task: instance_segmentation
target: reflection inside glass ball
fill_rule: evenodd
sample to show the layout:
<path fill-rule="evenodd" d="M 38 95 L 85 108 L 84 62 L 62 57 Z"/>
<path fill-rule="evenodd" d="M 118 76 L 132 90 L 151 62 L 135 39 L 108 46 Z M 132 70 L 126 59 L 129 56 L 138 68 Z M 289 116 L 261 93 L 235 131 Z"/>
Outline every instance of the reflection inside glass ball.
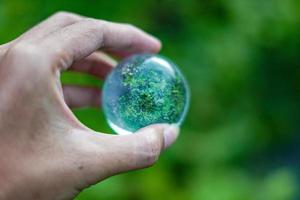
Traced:
<path fill-rule="evenodd" d="M 108 76 L 104 84 L 102 96 L 102 103 L 105 115 L 109 124 L 114 131 L 119 134 L 130 134 L 145 126 L 156 123 L 167 123 L 180 125 L 183 121 L 187 111 L 189 102 L 189 90 L 186 81 L 176 65 L 169 60 L 159 55 L 145 54 L 140 55 L 135 55 L 126 59 L 117 66 Z"/>

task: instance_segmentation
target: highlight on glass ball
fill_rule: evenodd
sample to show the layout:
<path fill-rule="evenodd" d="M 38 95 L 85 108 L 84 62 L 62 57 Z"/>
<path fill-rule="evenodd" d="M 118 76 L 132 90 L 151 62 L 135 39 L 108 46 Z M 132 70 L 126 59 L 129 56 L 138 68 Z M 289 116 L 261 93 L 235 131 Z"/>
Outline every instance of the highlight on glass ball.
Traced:
<path fill-rule="evenodd" d="M 149 54 L 139 54 L 130 57 L 121 62 L 109 75 L 105 81 L 103 89 L 102 100 L 103 107 L 106 118 L 111 128 L 118 134 L 129 134 L 133 133 L 139 129 L 151 124 L 160 123 L 165 123 L 181 125 L 185 117 L 189 104 L 189 89 L 186 81 L 181 72 L 173 62 L 166 58 L 159 55 Z"/>

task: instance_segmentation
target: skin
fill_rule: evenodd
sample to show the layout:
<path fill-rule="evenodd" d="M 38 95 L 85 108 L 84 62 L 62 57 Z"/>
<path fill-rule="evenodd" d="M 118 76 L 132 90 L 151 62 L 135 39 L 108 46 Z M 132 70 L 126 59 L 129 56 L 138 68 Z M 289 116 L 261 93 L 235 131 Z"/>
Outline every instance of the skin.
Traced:
<path fill-rule="evenodd" d="M 178 128 L 172 125 L 162 124 L 151 125 L 140 130 L 135 134 L 124 136 L 112 135 L 96 132 L 83 125 L 73 114 L 70 107 L 97 106 L 100 93 L 97 88 L 70 85 L 62 86 L 59 77 L 61 72 L 65 70 L 72 70 L 93 75 L 102 80 L 117 63 L 103 52 L 109 53 L 123 57 L 136 53 L 157 53 L 162 46 L 158 40 L 135 27 L 125 24 L 121 24 L 88 18 L 60 11 L 11 42 L 0 46 L 0 169 L 0 200 L 21 199 L 25 200 L 39 199 L 44 200 L 49 199 L 53 200 L 72 199 L 83 189 L 104 179 L 119 173 L 151 166 L 156 162 L 161 152 L 175 141 L 178 135 Z"/>

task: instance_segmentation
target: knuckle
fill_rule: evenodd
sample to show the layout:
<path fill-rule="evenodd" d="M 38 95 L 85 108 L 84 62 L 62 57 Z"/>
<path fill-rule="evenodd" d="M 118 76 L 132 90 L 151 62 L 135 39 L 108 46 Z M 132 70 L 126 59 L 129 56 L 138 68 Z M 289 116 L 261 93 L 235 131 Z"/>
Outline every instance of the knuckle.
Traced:
<path fill-rule="evenodd" d="M 81 23 L 85 26 L 86 26 L 86 31 L 92 33 L 96 33 L 101 34 L 105 31 L 104 30 L 108 28 L 107 25 L 109 23 L 103 20 L 99 20 L 91 18 L 86 18 L 82 20 L 81 19 Z"/>
<path fill-rule="evenodd" d="M 124 25 L 128 30 L 132 30 L 133 31 L 137 30 L 137 27 L 131 24 L 124 24 Z"/>
<path fill-rule="evenodd" d="M 82 27 L 86 28 L 85 29 L 85 34 L 91 37 L 92 38 L 98 37 L 100 36 L 104 37 L 105 34 L 103 34 L 109 30 L 108 24 L 109 23 L 103 20 L 99 20 L 91 18 L 86 18 L 82 20 L 81 21 Z M 98 41 L 102 43 L 103 43 L 105 39 L 106 38 L 101 38 L 103 39 Z"/>
<path fill-rule="evenodd" d="M 56 17 L 60 17 L 65 15 L 67 12 L 65 11 L 59 11 L 55 12 L 52 16 Z"/>
<path fill-rule="evenodd" d="M 52 16 L 58 19 L 69 21 L 74 21 L 78 18 L 77 17 L 75 14 L 65 11 L 59 11 L 57 12 Z"/>
<path fill-rule="evenodd" d="M 85 18 L 80 22 L 86 23 L 90 25 L 99 26 L 102 22 L 102 20 L 98 20 L 91 18 Z"/>
<path fill-rule="evenodd" d="M 56 12 L 52 15 L 55 16 L 63 16 L 71 14 L 72 13 L 65 11 L 61 10 Z"/>

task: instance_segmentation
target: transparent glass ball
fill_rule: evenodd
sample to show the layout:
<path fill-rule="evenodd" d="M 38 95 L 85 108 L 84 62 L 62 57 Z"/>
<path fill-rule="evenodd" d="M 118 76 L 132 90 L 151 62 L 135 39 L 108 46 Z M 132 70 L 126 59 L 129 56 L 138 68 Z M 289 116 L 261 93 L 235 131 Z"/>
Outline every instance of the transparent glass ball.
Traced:
<path fill-rule="evenodd" d="M 118 134 L 130 134 L 145 126 L 156 123 L 165 123 L 181 125 L 185 117 L 189 104 L 189 89 L 186 80 L 175 64 L 166 58 L 159 55 L 147 54 L 139 54 L 128 58 L 121 62 L 108 76 L 104 83 L 102 95 L 102 104 L 106 118 L 111 128 Z"/>

